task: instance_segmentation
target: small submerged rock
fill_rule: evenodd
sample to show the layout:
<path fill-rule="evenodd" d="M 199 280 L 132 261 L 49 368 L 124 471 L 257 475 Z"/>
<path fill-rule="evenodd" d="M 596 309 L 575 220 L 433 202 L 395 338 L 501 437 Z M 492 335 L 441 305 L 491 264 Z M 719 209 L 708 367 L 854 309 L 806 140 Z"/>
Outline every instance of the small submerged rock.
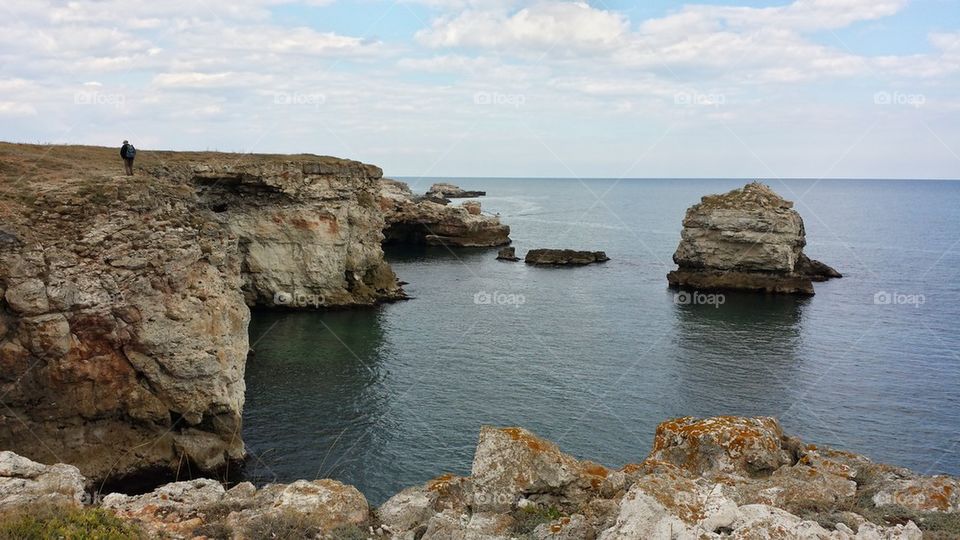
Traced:
<path fill-rule="evenodd" d="M 802 251 L 806 243 L 803 221 L 791 202 L 782 198 L 767 186 L 756 182 L 725 194 L 704 196 L 699 203 L 689 208 L 684 219 L 680 243 L 672 259 L 680 268 L 667 274 L 670 286 L 705 290 L 718 289 L 735 289 L 794 294 L 815 294 L 812 282 L 841 277 L 840 273 L 823 263 L 809 259 Z"/>
<path fill-rule="evenodd" d="M 567 249 L 534 249 L 527 252 L 525 259 L 525 264 L 540 265 L 570 266 L 585 265 L 606 262 L 610 258 L 602 251 L 579 251 Z"/>

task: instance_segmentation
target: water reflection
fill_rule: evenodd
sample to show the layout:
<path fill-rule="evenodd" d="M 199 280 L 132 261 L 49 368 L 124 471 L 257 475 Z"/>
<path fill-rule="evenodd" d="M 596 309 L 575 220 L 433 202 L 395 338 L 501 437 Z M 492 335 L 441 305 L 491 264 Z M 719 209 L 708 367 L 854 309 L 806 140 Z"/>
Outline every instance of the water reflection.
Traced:
<path fill-rule="evenodd" d="M 693 301 L 674 305 L 676 348 L 671 351 L 673 378 L 677 406 L 692 415 L 740 414 L 778 415 L 789 407 L 789 398 L 801 366 L 799 351 L 801 342 L 803 313 L 810 300 L 804 297 L 727 292 L 722 295 L 722 302 L 706 303 Z M 675 292 L 670 291 L 671 301 Z"/>
<path fill-rule="evenodd" d="M 388 376 L 380 364 L 388 354 L 385 348 L 379 309 L 365 309 L 330 313 L 258 313 L 251 322 L 250 337 L 255 354 L 247 363 L 244 435 L 251 457 L 244 471 L 244 478 L 259 483 L 296 478 L 336 477 L 348 483 L 364 484 L 363 454 L 376 450 L 377 440 L 373 435 L 386 404 L 387 394 L 379 390 Z"/>

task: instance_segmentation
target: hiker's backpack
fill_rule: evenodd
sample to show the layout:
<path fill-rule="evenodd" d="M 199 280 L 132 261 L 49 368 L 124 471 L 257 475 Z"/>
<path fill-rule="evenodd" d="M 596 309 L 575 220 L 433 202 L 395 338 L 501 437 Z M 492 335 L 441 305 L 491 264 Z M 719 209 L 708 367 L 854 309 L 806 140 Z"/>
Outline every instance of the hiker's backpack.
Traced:
<path fill-rule="evenodd" d="M 124 157 L 128 159 L 132 159 L 134 158 L 136 154 L 136 150 L 134 146 L 132 144 L 128 144 L 125 150 Z"/>

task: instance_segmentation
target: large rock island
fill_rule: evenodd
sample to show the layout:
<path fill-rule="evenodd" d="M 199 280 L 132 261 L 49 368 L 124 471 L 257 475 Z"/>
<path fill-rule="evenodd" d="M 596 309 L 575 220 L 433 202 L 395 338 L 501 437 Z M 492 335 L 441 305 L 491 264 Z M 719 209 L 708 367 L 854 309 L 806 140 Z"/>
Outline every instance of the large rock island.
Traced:
<path fill-rule="evenodd" d="M 636 463 L 614 468 L 568 455 L 555 444 L 519 427 L 482 427 L 468 477 L 445 474 L 400 492 L 375 509 L 356 488 L 326 478 L 257 487 L 245 482 L 227 489 L 216 481 L 202 479 L 165 485 L 145 495 L 108 494 L 99 509 L 84 507 L 84 478 L 70 465 L 45 466 L 0 451 L 0 512 L 29 513 L 43 502 L 59 504 L 67 512 L 106 512 L 115 519 L 114 529 L 126 526 L 148 537 L 249 539 L 270 538 L 389 538 L 400 540 L 514 540 L 715 540 L 728 539 L 909 540 L 957 538 L 960 532 L 960 481 L 951 477 L 918 475 L 904 469 L 875 463 L 861 455 L 810 445 L 785 434 L 775 418 L 721 417 L 702 419 L 688 417 L 665 421 L 656 430 L 652 451 Z"/>
<path fill-rule="evenodd" d="M 813 282 L 841 276 L 837 271 L 818 261 L 811 260 L 802 252 L 806 242 L 803 220 L 793 207 L 793 203 L 782 198 L 765 185 L 755 182 L 725 194 L 704 196 L 699 203 L 689 208 L 683 221 L 681 240 L 672 260 L 680 267 L 667 275 L 671 286 L 704 290 L 731 289 L 810 295 L 814 294 Z"/>
<path fill-rule="evenodd" d="M 404 296 L 381 251 L 383 215 L 378 204 L 380 168 L 352 161 L 318 156 L 264 156 L 211 153 L 140 152 L 136 177 L 121 176 L 115 149 L 71 146 L 45 147 L 0 143 L 0 172 L 4 187 L 0 204 L 0 346 L 0 447 L 41 462 L 68 462 L 91 479 L 101 480 L 153 469 L 207 471 L 244 457 L 241 427 L 250 306 L 301 308 L 365 305 Z"/>

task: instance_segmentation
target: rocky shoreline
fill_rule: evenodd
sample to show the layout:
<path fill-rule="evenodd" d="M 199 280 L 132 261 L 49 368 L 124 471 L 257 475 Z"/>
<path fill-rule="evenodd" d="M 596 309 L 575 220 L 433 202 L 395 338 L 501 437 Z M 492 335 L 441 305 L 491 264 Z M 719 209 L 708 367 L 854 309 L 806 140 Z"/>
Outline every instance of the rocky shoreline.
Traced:
<path fill-rule="evenodd" d="M 140 535 L 167 538 L 391 538 L 409 540 L 481 539 L 485 540 L 738 539 L 919 540 L 923 538 L 955 538 L 960 532 L 960 479 L 918 475 L 907 470 L 873 462 L 861 455 L 810 445 L 785 434 L 775 418 L 716 417 L 704 419 L 685 417 L 660 423 L 651 453 L 637 463 L 614 468 L 568 456 L 555 444 L 519 427 L 482 427 L 469 476 L 442 475 L 424 484 L 403 490 L 375 509 L 356 488 L 326 478 L 258 487 L 245 482 L 227 489 L 214 480 L 199 479 L 165 485 L 143 495 L 89 494 L 88 483 L 72 465 L 42 465 L 8 452 L 0 452 L 0 516 L 46 504 L 69 508 L 98 507 L 133 525 Z"/>
<path fill-rule="evenodd" d="M 320 309 L 374 305 L 406 298 L 401 283 L 382 255 L 385 242 L 465 248 L 509 245 L 511 229 L 474 200 L 452 205 L 445 197 L 471 194 L 446 183 L 421 196 L 372 165 L 332 157 L 146 152 L 133 179 L 116 173 L 114 149 L 65 145 L 52 155 L 42 146 L 0 143 L 0 174 L 11 187 L 0 201 L 0 374 L 0 512 L 30 511 L 31 505 L 103 510 L 155 536 L 262 539 L 284 529 L 293 536 L 424 539 L 613 538 L 920 538 L 921 531 L 959 531 L 960 485 L 954 478 L 921 476 L 848 453 L 809 446 L 783 434 L 776 420 L 765 418 L 676 419 L 660 425 L 651 455 L 616 470 L 566 455 L 555 445 L 519 428 L 482 428 L 470 476 L 445 475 L 402 492 L 374 510 L 357 489 L 326 478 L 258 487 L 245 483 L 228 488 L 209 478 L 166 484 L 144 495 L 101 494 L 96 486 L 137 475 L 211 475 L 246 458 L 241 436 L 250 309 Z M 706 197 L 688 210 L 669 283 L 677 287 L 744 289 L 812 295 L 814 282 L 841 276 L 833 268 L 805 256 L 803 221 L 792 205 L 759 183 L 726 194 Z M 533 264 L 584 264 L 608 260 L 605 253 L 531 249 L 526 261 Z M 509 248 L 501 258 L 517 258 Z"/>

